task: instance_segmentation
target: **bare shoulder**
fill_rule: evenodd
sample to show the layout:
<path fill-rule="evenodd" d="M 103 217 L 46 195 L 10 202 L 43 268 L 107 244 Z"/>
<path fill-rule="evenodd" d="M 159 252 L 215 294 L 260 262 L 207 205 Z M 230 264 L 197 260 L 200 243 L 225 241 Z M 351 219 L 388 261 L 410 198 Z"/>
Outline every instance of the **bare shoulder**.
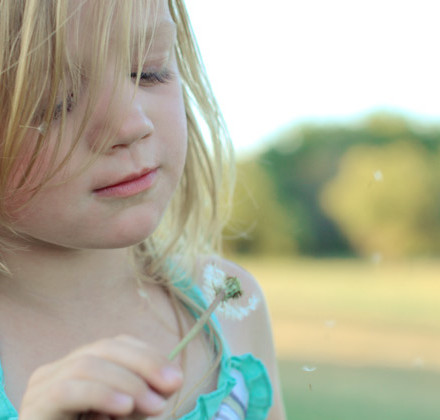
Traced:
<path fill-rule="evenodd" d="M 199 266 L 199 283 L 203 281 L 202 276 L 203 268 L 210 264 L 214 265 L 223 271 L 229 276 L 237 277 L 240 281 L 243 294 L 240 298 L 245 306 L 250 297 L 255 296 L 258 300 L 258 304 L 255 311 L 251 311 L 248 316 L 240 320 L 235 320 L 219 318 L 223 333 L 233 354 L 241 354 L 251 352 L 258 357 L 260 352 L 259 347 L 266 347 L 267 340 L 272 341 L 269 315 L 264 295 L 260 286 L 254 276 L 242 267 L 231 261 L 217 256 L 208 256 L 200 259 Z"/>
<path fill-rule="evenodd" d="M 246 305 L 248 297 L 256 296 L 259 301 L 255 311 L 251 311 L 248 316 L 241 320 L 232 320 L 219 318 L 222 331 L 232 353 L 238 355 L 246 353 L 251 353 L 262 361 L 267 368 L 274 390 L 274 404 L 269 415 L 268 419 L 284 420 L 285 416 L 282 402 L 278 371 L 269 313 L 263 291 L 254 276 L 242 267 L 228 260 L 216 256 L 202 257 L 199 262 L 200 271 L 199 281 L 202 282 L 202 277 L 203 267 L 209 264 L 213 264 L 230 276 L 235 276 L 240 280 L 243 292 L 243 304 Z"/>
<path fill-rule="evenodd" d="M 247 296 L 257 296 L 265 308 L 264 294 L 258 282 L 253 275 L 244 268 L 233 262 L 224 258 L 217 256 L 206 256 L 204 257 L 200 257 L 199 262 L 199 274 L 200 272 L 199 280 L 200 284 L 203 282 L 202 275 L 203 268 L 210 264 L 213 264 L 224 272 L 229 276 L 237 277 L 240 281 L 244 293 L 243 297 L 245 300 Z"/>

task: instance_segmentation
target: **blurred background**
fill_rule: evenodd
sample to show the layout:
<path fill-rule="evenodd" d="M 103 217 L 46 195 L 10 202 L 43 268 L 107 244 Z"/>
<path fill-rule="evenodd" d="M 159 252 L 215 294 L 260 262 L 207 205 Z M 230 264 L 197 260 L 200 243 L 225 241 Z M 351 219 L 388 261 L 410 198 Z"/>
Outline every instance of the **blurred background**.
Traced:
<path fill-rule="evenodd" d="M 270 308 L 288 418 L 306 420 L 438 420 L 440 416 L 440 124 L 440 59 L 438 45 L 437 1 L 349 0 L 266 1 L 254 0 L 186 0 L 210 79 L 237 149 L 238 168 L 237 191 L 225 248 L 230 257 L 252 272 L 262 285 Z"/>

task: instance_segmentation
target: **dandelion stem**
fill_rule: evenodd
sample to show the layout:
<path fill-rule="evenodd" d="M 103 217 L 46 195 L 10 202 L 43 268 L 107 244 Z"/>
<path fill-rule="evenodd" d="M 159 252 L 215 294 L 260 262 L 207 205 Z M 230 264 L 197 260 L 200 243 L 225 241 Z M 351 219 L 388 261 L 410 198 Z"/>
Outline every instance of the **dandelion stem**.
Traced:
<path fill-rule="evenodd" d="M 225 299 L 226 290 L 221 290 L 207 309 L 202 314 L 194 325 L 191 329 L 179 343 L 170 353 L 168 356 L 168 360 L 173 360 L 188 344 L 191 340 L 195 338 L 202 329 L 209 319 L 211 315 L 219 304 Z"/>

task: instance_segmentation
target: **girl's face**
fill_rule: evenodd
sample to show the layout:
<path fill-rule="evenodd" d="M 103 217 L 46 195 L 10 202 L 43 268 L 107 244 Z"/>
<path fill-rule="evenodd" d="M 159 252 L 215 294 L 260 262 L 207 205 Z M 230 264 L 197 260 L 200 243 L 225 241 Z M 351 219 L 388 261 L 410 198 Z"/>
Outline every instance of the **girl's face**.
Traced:
<path fill-rule="evenodd" d="M 150 235 L 157 227 L 183 173 L 187 144 L 186 120 L 178 71 L 173 51 L 176 30 L 165 0 L 158 0 L 155 4 L 159 7 L 152 54 L 143 67 L 139 88 L 135 86 L 135 73 L 128 74 L 116 94 L 116 99 L 111 102 L 113 91 L 111 58 L 99 92 L 97 104 L 77 147 L 65 169 L 35 196 L 30 206 L 15 212 L 13 227 L 35 244 L 77 249 L 94 248 L 120 248 L 138 243 Z M 86 105 L 87 88 L 81 97 L 76 100 L 66 119 L 67 136 L 71 133 L 71 139 L 63 139 L 68 146 L 74 136 Z M 92 165 L 78 175 L 68 179 L 85 162 L 91 157 L 104 126 L 108 128 L 110 141 Z M 75 53 L 86 56 L 92 52 L 84 49 Z M 56 141 L 56 121 L 50 135 Z M 82 36 L 87 37 L 87 25 L 82 25 Z"/>

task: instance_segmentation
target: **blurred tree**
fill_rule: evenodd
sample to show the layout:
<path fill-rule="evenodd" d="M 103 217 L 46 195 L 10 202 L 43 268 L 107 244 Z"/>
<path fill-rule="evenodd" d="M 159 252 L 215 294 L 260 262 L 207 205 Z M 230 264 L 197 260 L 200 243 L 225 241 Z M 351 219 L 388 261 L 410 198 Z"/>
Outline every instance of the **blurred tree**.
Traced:
<path fill-rule="evenodd" d="M 347 253 L 349 249 L 348 244 L 333 221 L 324 214 L 317 199 L 318 193 L 324 181 L 336 173 L 336 165 L 343 148 L 342 139 L 350 135 L 350 129 L 335 127 L 303 126 L 285 132 L 279 137 L 272 147 L 260 157 L 260 161 L 270 174 L 277 197 L 286 210 L 293 218 L 293 235 L 298 244 L 299 251 L 303 254 L 315 255 Z"/>
<path fill-rule="evenodd" d="M 401 140 L 382 146 L 359 145 L 350 148 L 342 158 L 337 176 L 325 185 L 321 194 L 321 202 L 324 210 L 335 221 L 357 251 L 362 255 L 382 254 L 388 257 L 399 257 L 408 255 L 433 253 L 439 250 L 440 216 L 439 210 L 440 198 L 440 178 L 438 153 L 433 153 L 420 143 L 413 140 Z"/>
<path fill-rule="evenodd" d="M 274 254 L 283 255 L 295 253 L 296 247 L 291 230 L 292 219 L 280 204 L 276 197 L 272 183 L 265 170 L 257 161 L 245 161 L 239 163 L 237 169 L 237 183 L 234 198 L 234 203 L 231 220 L 225 232 L 226 237 L 225 248 L 226 252 L 261 254 Z"/>
<path fill-rule="evenodd" d="M 353 147 L 367 145 L 382 148 L 405 139 L 408 144 L 412 144 L 424 156 L 429 154 L 436 155 L 440 144 L 440 128 L 433 125 L 418 124 L 399 115 L 377 112 L 362 120 L 344 124 L 305 124 L 287 127 L 272 137 L 269 148 L 251 161 L 239 163 L 238 187 L 232 225 L 228 231 L 231 237 L 236 237 L 227 244 L 228 248 L 245 252 L 267 252 L 263 249 L 274 252 L 294 250 L 302 254 L 318 256 L 341 255 L 350 255 L 358 253 L 360 249 L 358 245 L 342 226 L 341 221 L 327 208 L 323 210 L 320 194 L 328 182 L 337 176 L 342 158 Z M 434 223 L 432 214 L 429 219 L 426 214 L 419 223 Z M 243 235 L 237 234 L 244 228 L 247 233 Z M 420 244 L 418 249 L 428 249 Z M 423 168 L 416 177 L 423 173 Z M 270 223 L 275 223 L 269 229 Z M 243 198 L 250 197 L 249 201 Z"/>

